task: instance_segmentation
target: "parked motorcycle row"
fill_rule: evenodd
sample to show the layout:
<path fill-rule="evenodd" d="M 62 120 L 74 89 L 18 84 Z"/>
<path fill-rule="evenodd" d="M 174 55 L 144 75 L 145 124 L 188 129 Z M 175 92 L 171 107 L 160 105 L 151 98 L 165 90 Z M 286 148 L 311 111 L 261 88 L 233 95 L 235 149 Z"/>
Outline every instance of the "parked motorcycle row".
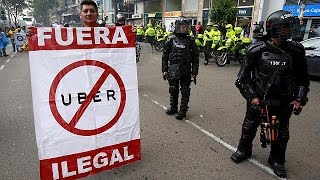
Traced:
<path fill-rule="evenodd" d="M 190 36 L 194 36 L 195 38 L 195 42 L 197 46 L 200 53 L 204 53 L 205 45 L 208 40 L 212 41 L 211 49 L 210 54 L 210 58 L 214 58 L 213 59 L 217 65 L 217 66 L 222 67 L 230 63 L 230 61 L 238 62 L 241 64 L 243 61 L 245 56 L 246 50 L 251 43 L 252 45 L 252 39 L 241 35 L 243 30 L 241 27 L 237 27 L 233 28 L 231 24 L 226 25 L 227 33 L 223 37 L 225 38 L 221 38 L 220 31 L 218 36 L 212 35 L 205 31 L 203 35 L 199 33 L 194 35 L 190 32 Z M 148 29 L 145 33 L 137 34 L 137 42 L 149 42 L 153 46 L 156 51 L 160 52 L 164 49 L 164 44 L 170 35 L 172 35 L 172 32 L 163 32 L 161 27 L 154 28 L 154 40 L 151 42 L 146 39 Z M 209 26 L 214 24 L 208 24 Z"/>

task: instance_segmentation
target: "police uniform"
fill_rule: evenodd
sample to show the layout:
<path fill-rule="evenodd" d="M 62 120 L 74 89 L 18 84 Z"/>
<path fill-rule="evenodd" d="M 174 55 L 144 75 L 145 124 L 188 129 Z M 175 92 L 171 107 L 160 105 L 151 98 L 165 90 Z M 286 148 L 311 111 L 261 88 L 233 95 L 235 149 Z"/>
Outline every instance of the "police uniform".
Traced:
<path fill-rule="evenodd" d="M 268 36 L 267 40 L 258 42 L 251 45 L 248 49 L 245 60 L 242 65 L 235 83 L 243 97 L 248 101 L 247 105 L 247 109 L 244 121 L 242 125 L 242 132 L 237 151 L 230 157 L 236 164 L 252 156 L 252 142 L 255 137 L 257 129 L 260 124 L 259 113 L 255 105 L 250 102 L 254 98 L 260 98 L 260 104 L 266 104 L 268 108 L 268 114 L 270 120 L 272 115 L 275 115 L 279 121 L 278 132 L 277 138 L 271 142 L 271 149 L 268 161 L 275 174 L 282 178 L 286 176 L 286 171 L 284 167 L 286 149 L 289 138 L 289 122 L 293 109 L 291 102 L 296 101 L 301 103 L 301 105 L 305 105 L 307 101 L 307 94 L 309 90 L 309 80 L 304 48 L 300 43 L 292 41 L 288 41 L 292 33 L 285 35 L 280 29 L 291 24 L 294 24 L 295 20 L 291 13 L 286 11 L 281 10 L 273 13 L 267 18 L 267 30 Z M 271 38 L 281 39 L 281 45 L 275 45 Z"/>
<path fill-rule="evenodd" d="M 174 34 L 170 36 L 164 47 L 162 59 L 162 73 L 168 73 L 167 79 L 169 83 L 170 103 L 170 107 L 166 112 L 167 114 L 172 115 L 178 113 L 175 118 L 180 120 L 184 118 L 188 109 L 188 105 L 190 94 L 190 90 L 191 76 L 198 76 L 199 60 L 199 54 L 194 38 L 188 36 L 188 32 L 186 33 L 178 33 L 181 25 L 189 24 L 188 20 L 182 17 L 181 17 L 176 20 L 175 25 L 175 30 Z M 181 100 L 180 111 L 178 112 L 178 108 L 179 86 L 181 91 Z"/>

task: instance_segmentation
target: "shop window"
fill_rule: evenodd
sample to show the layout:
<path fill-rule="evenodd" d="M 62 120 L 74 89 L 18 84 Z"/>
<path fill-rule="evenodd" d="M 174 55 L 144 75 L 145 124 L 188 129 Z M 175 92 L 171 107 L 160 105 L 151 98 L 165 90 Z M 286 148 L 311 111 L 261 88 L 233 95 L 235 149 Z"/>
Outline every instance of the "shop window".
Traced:
<path fill-rule="evenodd" d="M 158 12 L 162 12 L 162 7 L 161 0 L 154 0 L 152 1 L 145 1 L 144 4 L 144 12 L 147 13 Z"/>
<path fill-rule="evenodd" d="M 204 0 L 203 8 L 205 9 L 209 9 L 210 7 L 210 0 Z"/>
<path fill-rule="evenodd" d="M 198 0 L 189 0 L 185 2 L 185 10 L 198 10 Z"/>
<path fill-rule="evenodd" d="M 181 8 L 182 0 L 167 0 L 166 3 L 166 11 L 181 11 Z"/>
<path fill-rule="evenodd" d="M 254 4 L 254 0 L 239 0 L 239 6 L 253 6 Z"/>

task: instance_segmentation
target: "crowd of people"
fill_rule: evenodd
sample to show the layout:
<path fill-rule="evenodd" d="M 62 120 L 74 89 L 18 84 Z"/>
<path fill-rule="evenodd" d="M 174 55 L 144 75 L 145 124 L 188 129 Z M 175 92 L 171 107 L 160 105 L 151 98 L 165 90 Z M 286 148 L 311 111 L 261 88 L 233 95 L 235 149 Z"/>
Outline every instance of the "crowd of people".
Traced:
<path fill-rule="evenodd" d="M 7 46 L 11 43 L 13 52 L 20 51 L 20 47 L 21 48 L 23 47 L 16 46 L 15 38 L 15 34 L 19 33 L 22 34 L 26 34 L 26 28 L 24 25 L 23 27 L 17 26 L 18 27 L 13 26 L 10 28 L 6 27 L 4 28 L 0 28 L 0 49 L 1 49 L 0 53 L 0 57 L 3 57 L 8 56 L 7 51 Z"/>
<path fill-rule="evenodd" d="M 276 117 L 278 121 L 277 136 L 270 140 L 271 150 L 268 162 L 276 175 L 282 178 L 286 177 L 285 162 L 285 157 L 287 145 L 289 138 L 289 120 L 292 113 L 299 114 L 302 106 L 306 104 L 308 100 L 307 95 L 309 91 L 309 81 L 305 56 L 305 51 L 303 47 L 300 43 L 288 40 L 292 37 L 295 19 L 291 13 L 287 11 L 280 10 L 273 13 L 267 18 L 266 35 L 263 35 L 261 29 L 257 29 L 256 33 L 261 33 L 256 36 L 257 42 L 253 43 L 248 49 L 245 60 L 242 64 L 237 78 L 235 84 L 238 89 L 247 102 L 247 109 L 242 127 L 242 131 L 237 151 L 232 154 L 231 159 L 236 163 L 241 162 L 252 156 L 252 144 L 256 134 L 257 129 L 261 122 L 259 121 L 261 109 L 268 111 L 266 119 L 270 119 Z M 173 34 L 165 41 L 162 58 L 162 65 L 161 70 L 163 79 L 168 81 L 170 98 L 170 105 L 166 112 L 169 115 L 175 115 L 176 119 L 181 120 L 186 117 L 191 89 L 190 88 L 191 81 L 196 84 L 199 68 L 199 52 L 195 42 L 195 36 L 198 34 L 204 34 L 205 44 L 205 57 L 207 62 L 209 55 L 208 51 L 212 48 L 214 41 L 222 39 L 231 40 L 235 38 L 240 38 L 244 36 L 243 28 L 239 27 L 234 27 L 230 24 L 226 24 L 221 31 L 221 26 L 211 23 L 207 23 L 205 30 L 200 23 L 191 29 L 189 20 L 184 17 L 179 17 L 167 30 Z M 98 15 L 98 9 L 96 3 L 91 0 L 84 0 L 81 4 L 81 8 L 80 17 L 83 22 L 83 27 L 89 27 L 106 26 L 97 23 Z M 161 34 L 166 33 L 165 29 L 158 25 L 148 24 L 146 29 L 141 26 L 136 29 L 137 35 L 151 43 Z M 118 16 L 117 26 L 125 25 L 125 20 Z M 11 39 L 12 35 L 16 29 L 12 28 L 5 36 Z M 181 93 L 180 109 L 178 103 L 179 93 Z M 259 22 L 260 27 L 264 22 Z"/>

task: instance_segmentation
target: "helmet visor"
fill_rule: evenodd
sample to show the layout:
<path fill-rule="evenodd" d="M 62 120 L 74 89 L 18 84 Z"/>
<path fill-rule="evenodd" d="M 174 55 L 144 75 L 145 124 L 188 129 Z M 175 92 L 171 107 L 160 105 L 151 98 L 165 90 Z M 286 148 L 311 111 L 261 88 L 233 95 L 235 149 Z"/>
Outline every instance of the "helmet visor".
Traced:
<path fill-rule="evenodd" d="M 285 40 L 296 37 L 300 36 L 300 24 L 298 19 L 296 18 L 291 18 L 287 20 L 274 25 L 275 26 L 274 29 L 276 32 L 274 32 L 278 38 Z"/>
<path fill-rule="evenodd" d="M 190 25 L 188 24 L 180 24 L 176 27 L 175 31 L 176 29 L 176 33 L 183 34 L 188 34 L 190 30 Z"/>

